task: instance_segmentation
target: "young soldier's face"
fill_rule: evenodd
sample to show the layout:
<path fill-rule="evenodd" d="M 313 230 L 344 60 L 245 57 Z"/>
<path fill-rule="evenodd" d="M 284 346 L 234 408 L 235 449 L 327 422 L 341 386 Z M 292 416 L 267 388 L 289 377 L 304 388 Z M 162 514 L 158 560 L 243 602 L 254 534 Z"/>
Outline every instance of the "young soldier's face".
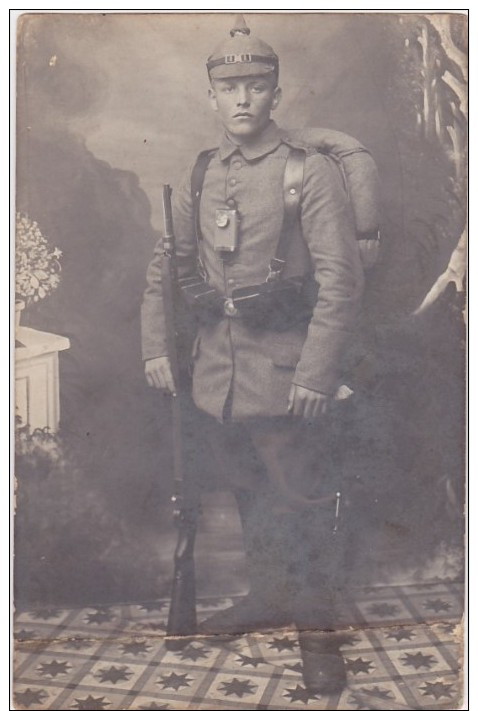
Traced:
<path fill-rule="evenodd" d="M 209 97 L 213 110 L 217 112 L 225 129 L 230 136 L 239 142 L 243 142 L 257 135 L 263 130 L 270 120 L 270 113 L 278 106 L 282 92 L 276 85 L 275 78 L 265 75 L 263 76 L 251 76 L 222 79 L 214 79 L 209 93 Z"/>

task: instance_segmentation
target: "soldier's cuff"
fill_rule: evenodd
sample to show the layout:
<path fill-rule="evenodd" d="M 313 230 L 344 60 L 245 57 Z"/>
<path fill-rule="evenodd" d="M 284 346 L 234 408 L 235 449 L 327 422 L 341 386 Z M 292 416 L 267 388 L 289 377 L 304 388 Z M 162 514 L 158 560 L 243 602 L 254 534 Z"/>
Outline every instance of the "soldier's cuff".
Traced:
<path fill-rule="evenodd" d="M 291 382 L 295 385 L 303 388 L 310 391 L 327 397 L 331 397 L 335 392 L 335 389 L 331 394 L 330 392 L 326 392 L 322 389 L 318 389 L 315 387 L 311 387 L 307 385 L 303 384 L 303 382 L 297 382 L 296 378 Z"/>
<path fill-rule="evenodd" d="M 333 380 L 333 383 L 328 381 L 318 381 L 314 378 L 307 378 L 303 377 L 296 372 L 292 382 L 294 385 L 299 386 L 312 391 L 318 393 L 331 397 L 336 393 L 338 378 Z"/>
<path fill-rule="evenodd" d="M 294 384 L 322 393 L 333 396 L 336 392 L 341 374 L 341 360 L 345 345 L 350 335 L 346 331 L 324 327 L 316 328 L 312 322 L 309 327 L 309 333 L 303 346 L 300 359 L 293 378 Z"/>
<path fill-rule="evenodd" d="M 142 344 L 142 360 L 145 361 L 160 357 L 169 355 L 166 348 L 165 344 L 157 341 L 148 341 L 145 339 Z"/>
<path fill-rule="evenodd" d="M 143 354 L 142 358 L 143 362 L 156 359 L 156 358 L 165 357 L 169 357 L 169 353 L 160 352 L 162 353 L 157 353 L 153 355 L 145 355 Z"/>

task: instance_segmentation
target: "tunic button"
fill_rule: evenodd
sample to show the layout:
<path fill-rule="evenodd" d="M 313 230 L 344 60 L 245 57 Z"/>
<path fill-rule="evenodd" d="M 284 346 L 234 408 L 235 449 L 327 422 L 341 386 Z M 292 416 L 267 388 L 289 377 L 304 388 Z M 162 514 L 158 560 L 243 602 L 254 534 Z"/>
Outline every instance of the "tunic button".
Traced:
<path fill-rule="evenodd" d="M 235 284 L 235 280 L 232 278 L 228 278 L 227 281 L 227 283 L 229 286 L 233 286 Z"/>
<path fill-rule="evenodd" d="M 234 208 L 236 207 L 236 201 L 232 198 L 230 198 L 226 200 L 226 203 L 229 207 Z"/>
<path fill-rule="evenodd" d="M 295 195 L 296 193 L 297 192 L 295 188 L 291 188 L 289 191 L 291 195 Z"/>
<path fill-rule="evenodd" d="M 242 162 L 237 160 L 233 162 L 232 165 L 235 168 L 233 169 L 239 170 L 242 166 Z"/>
<path fill-rule="evenodd" d="M 229 183 L 231 186 L 235 186 L 237 184 L 237 180 L 234 178 L 230 178 L 229 181 Z"/>

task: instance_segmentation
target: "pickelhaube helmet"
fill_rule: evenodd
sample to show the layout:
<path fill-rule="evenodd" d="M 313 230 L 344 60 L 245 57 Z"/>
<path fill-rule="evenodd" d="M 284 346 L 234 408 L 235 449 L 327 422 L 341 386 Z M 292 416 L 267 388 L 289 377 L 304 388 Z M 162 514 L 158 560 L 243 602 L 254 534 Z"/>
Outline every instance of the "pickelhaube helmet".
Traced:
<path fill-rule="evenodd" d="M 250 30 L 247 26 L 242 15 L 237 15 L 233 27 L 230 32 L 231 37 L 220 44 L 208 59 L 206 64 L 210 79 L 218 79 L 243 76 L 273 74 L 278 78 L 279 60 L 272 47 L 260 39 L 250 36 Z"/>

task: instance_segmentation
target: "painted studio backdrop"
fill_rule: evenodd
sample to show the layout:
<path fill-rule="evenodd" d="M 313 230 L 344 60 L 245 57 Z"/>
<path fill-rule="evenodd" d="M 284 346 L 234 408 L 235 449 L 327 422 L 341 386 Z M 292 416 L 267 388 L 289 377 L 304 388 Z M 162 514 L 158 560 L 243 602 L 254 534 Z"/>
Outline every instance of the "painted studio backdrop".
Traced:
<path fill-rule="evenodd" d="M 17 211 L 22 214 L 24 230 L 38 229 L 55 253 L 54 288 L 37 289 L 21 314 L 22 326 L 62 337 L 59 355 L 59 425 L 56 432 L 28 421 L 28 402 L 19 402 L 17 425 L 16 599 L 19 604 L 146 600 L 169 594 L 174 539 L 169 499 L 172 485 L 168 400 L 146 387 L 141 359 L 139 317 L 146 268 L 161 229 L 161 187 L 164 182 L 174 186 L 198 150 L 216 145 L 218 127 L 207 100 L 206 57 L 228 32 L 232 17 L 226 14 L 84 15 L 25 15 L 18 25 Z M 368 276 L 363 320 L 351 367 L 355 395 L 350 404 L 350 425 L 340 444 L 344 474 L 356 483 L 348 523 L 354 539 L 349 576 L 353 582 L 408 580 L 459 576 L 463 532 L 464 428 L 463 234 L 465 225 L 466 111 L 466 19 L 459 15 L 392 15 L 252 14 L 247 18 L 253 32 L 272 45 L 280 57 L 283 100 L 274 117 L 282 127 L 322 126 L 352 134 L 370 150 L 378 165 L 382 195 L 382 256 Z M 246 584 L 239 526 L 231 498 L 212 488 L 205 496 L 197 554 L 198 591 L 241 592 Z M 185 425 L 188 450 L 197 472 L 208 472 L 208 458 L 193 409 Z M 16 343 L 18 358 L 28 346 L 20 327 Z"/>

